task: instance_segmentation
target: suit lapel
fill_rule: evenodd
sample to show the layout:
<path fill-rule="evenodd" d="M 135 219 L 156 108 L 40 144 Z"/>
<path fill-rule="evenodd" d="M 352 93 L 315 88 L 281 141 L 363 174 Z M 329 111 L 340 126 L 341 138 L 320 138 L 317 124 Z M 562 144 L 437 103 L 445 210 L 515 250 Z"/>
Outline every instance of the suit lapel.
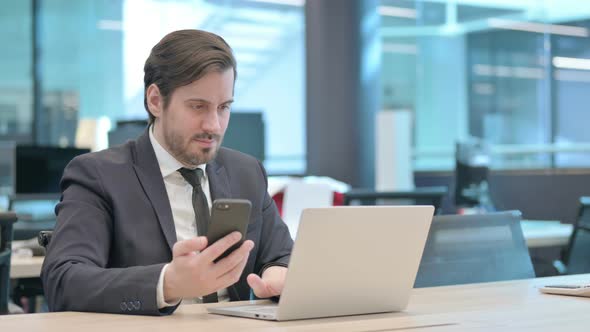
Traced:
<path fill-rule="evenodd" d="M 215 199 L 224 198 L 231 198 L 231 190 L 229 182 L 229 178 L 226 171 L 225 167 L 217 160 L 213 160 L 208 164 L 206 169 L 208 178 L 211 197 L 212 203 Z"/>
<path fill-rule="evenodd" d="M 161 171 L 154 151 L 149 138 L 148 129 L 137 139 L 134 160 L 135 160 L 134 169 L 144 191 L 151 203 L 155 211 L 163 233 L 171 251 L 177 239 L 175 229 L 171 208 Z"/>

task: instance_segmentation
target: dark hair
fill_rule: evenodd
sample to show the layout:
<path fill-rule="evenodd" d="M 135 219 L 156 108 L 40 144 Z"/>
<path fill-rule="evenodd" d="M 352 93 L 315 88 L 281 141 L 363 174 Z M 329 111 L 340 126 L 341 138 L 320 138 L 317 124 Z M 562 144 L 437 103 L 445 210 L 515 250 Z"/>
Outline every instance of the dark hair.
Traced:
<path fill-rule="evenodd" d="M 216 71 L 224 71 L 232 67 L 234 74 L 234 82 L 237 76 L 235 59 L 231 49 L 224 39 L 215 34 L 200 30 L 179 30 L 166 35 L 160 42 L 153 47 L 144 67 L 144 106 L 149 115 L 149 124 L 153 123 L 155 119 L 148 108 L 147 99 L 147 89 L 152 84 L 156 84 L 163 99 L 164 109 L 169 105 L 171 94 L 176 88 L 187 85 L 199 79 L 209 72 Z"/>

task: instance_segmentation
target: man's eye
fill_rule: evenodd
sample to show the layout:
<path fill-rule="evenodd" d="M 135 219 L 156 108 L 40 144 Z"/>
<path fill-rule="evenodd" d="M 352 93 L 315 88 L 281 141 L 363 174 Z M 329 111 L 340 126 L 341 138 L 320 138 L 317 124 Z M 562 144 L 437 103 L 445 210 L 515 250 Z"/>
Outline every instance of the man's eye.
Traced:
<path fill-rule="evenodd" d="M 230 105 L 223 105 L 219 107 L 221 108 L 220 109 L 223 111 L 229 111 L 231 109 Z"/>
<path fill-rule="evenodd" d="M 191 105 L 191 108 L 194 110 L 202 110 L 204 107 L 204 105 L 200 104 L 195 104 Z"/>

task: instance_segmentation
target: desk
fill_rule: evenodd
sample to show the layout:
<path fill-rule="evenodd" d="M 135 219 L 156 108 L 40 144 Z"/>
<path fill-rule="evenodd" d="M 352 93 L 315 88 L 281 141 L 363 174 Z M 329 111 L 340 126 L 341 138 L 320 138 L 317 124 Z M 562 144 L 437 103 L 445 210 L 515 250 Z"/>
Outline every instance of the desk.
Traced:
<path fill-rule="evenodd" d="M 590 304 L 590 298 L 582 298 L 542 294 L 537 291 L 536 287 L 547 284 L 574 282 L 583 282 L 590 283 L 590 274 L 585 275 L 568 276 L 454 286 L 415 289 L 408 307 L 405 312 L 283 322 L 272 322 L 207 314 L 204 304 L 184 305 L 173 316 L 163 317 L 150 317 L 68 312 L 58 313 L 0 316 L 0 325 L 3 331 L 29 331 L 66 332 L 70 331 L 101 332 L 116 329 L 152 331 L 295 331 L 389 331 L 422 327 L 421 330 L 437 332 L 454 331 L 488 331 L 509 330 L 541 332 L 546 331 L 587 331 L 587 309 Z M 229 304 L 214 304 L 223 306 Z"/>
<path fill-rule="evenodd" d="M 528 248 L 548 247 L 553 246 L 566 246 L 573 231 L 573 226 L 569 224 L 563 224 L 557 221 L 536 221 L 524 220 L 520 222 Z M 20 278 L 39 277 L 43 261 L 43 257 L 18 258 L 13 256 L 11 262 L 11 279 Z"/>
<path fill-rule="evenodd" d="M 524 237 L 529 248 L 547 247 L 556 246 L 567 246 L 573 230 L 573 225 L 569 224 L 563 224 L 558 221 L 541 221 L 523 220 L 521 223 Z"/>
<path fill-rule="evenodd" d="M 11 258 L 10 279 L 25 278 L 34 278 L 40 276 L 41 268 L 43 263 L 44 257 L 40 256 L 28 257 L 22 257 L 12 256 Z"/>

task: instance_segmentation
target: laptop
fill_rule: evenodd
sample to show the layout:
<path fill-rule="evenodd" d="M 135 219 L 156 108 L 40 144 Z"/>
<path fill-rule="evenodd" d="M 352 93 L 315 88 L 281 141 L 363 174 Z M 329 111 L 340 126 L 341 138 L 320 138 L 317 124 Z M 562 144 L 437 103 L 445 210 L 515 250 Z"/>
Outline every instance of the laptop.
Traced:
<path fill-rule="evenodd" d="M 401 311 L 407 306 L 429 230 L 434 210 L 434 206 L 343 206 L 341 207 L 311 208 L 303 210 L 282 294 L 278 303 L 258 303 L 209 307 L 209 313 L 278 321 Z"/>

